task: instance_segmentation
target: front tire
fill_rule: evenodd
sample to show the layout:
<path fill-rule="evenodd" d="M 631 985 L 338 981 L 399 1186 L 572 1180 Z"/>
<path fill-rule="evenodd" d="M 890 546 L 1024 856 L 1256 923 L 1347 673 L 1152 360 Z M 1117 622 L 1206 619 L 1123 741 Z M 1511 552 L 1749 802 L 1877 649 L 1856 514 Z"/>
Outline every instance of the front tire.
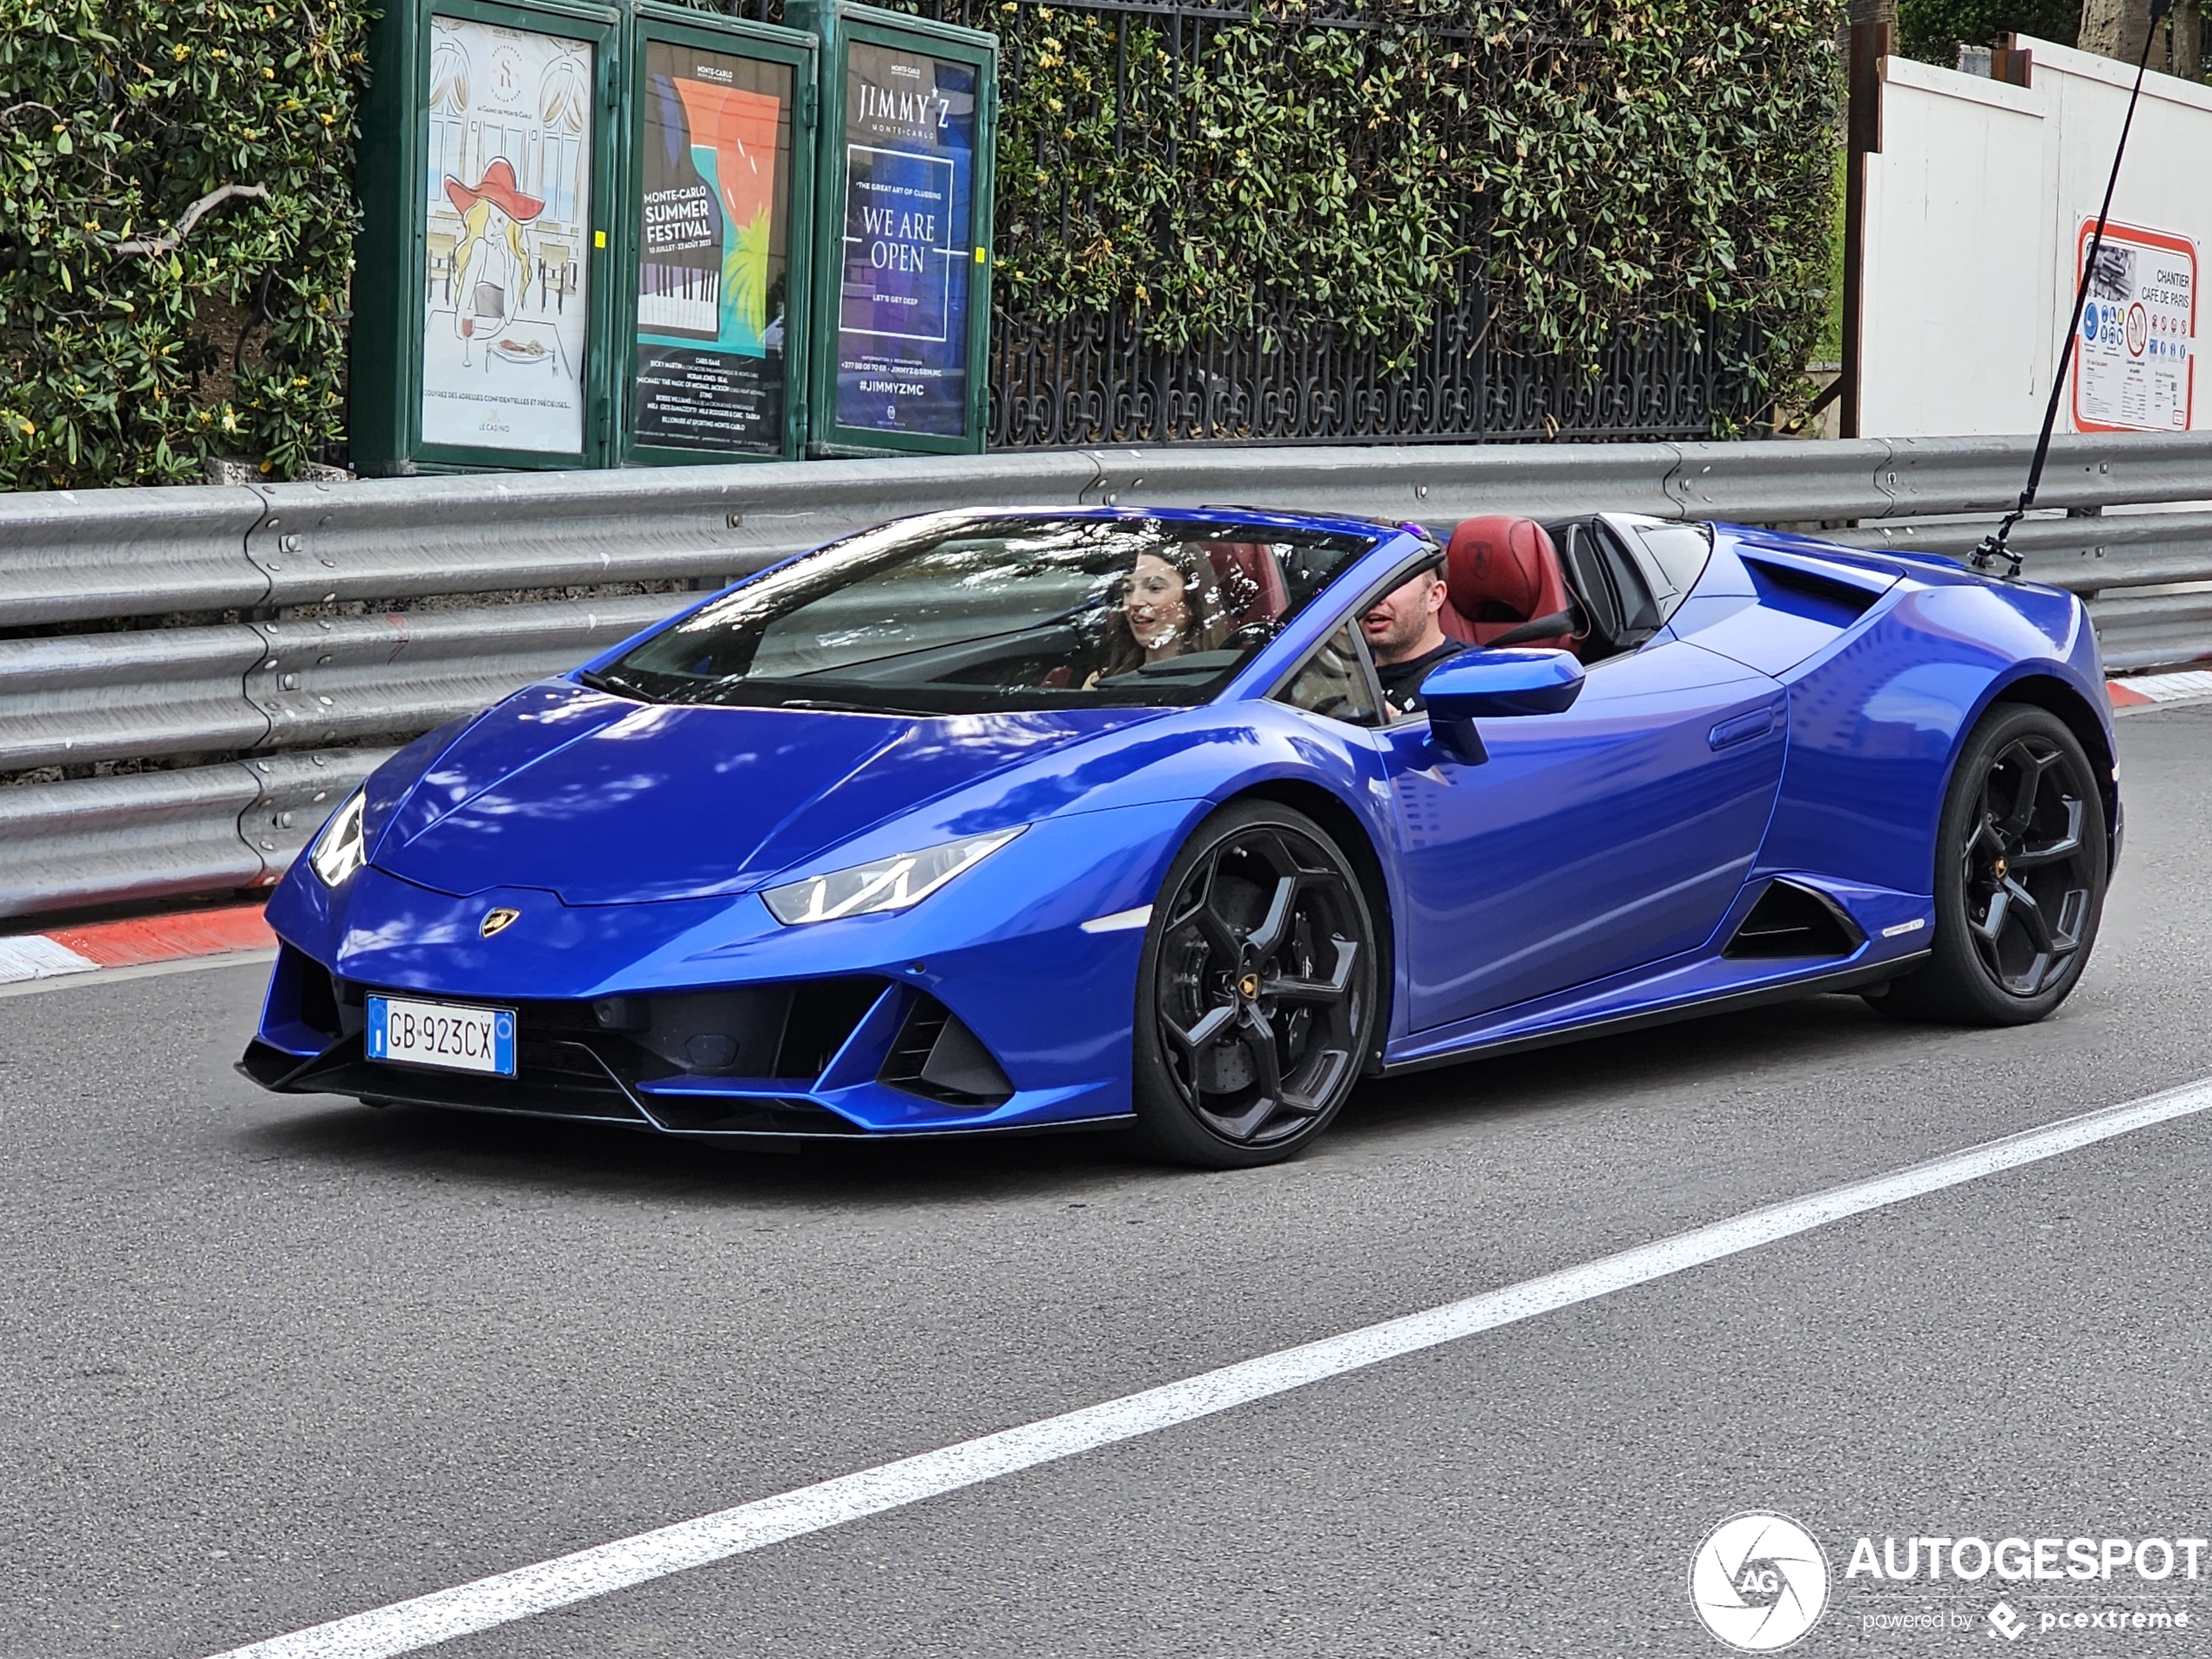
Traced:
<path fill-rule="evenodd" d="M 1953 773 L 1940 821 L 1935 874 L 1935 933 L 1930 961 L 1871 1004 L 1898 1017 L 1983 1026 L 2019 1025 L 2042 1020 L 2067 999 L 2087 966 L 2099 925 L 2109 867 L 2103 798 L 2089 759 L 2072 731 L 2051 712 L 2031 705 L 2000 705 L 1972 732 Z"/>
<path fill-rule="evenodd" d="M 1211 1170 L 1254 1167 L 1289 1158 L 1325 1130 L 1356 1084 L 1371 1037 L 1376 1007 L 1374 928 L 1355 870 L 1325 831 L 1303 814 L 1271 802 L 1233 802 L 1204 821 L 1170 867 L 1148 926 L 1138 984 L 1134 1034 L 1134 1101 L 1140 1139 L 1158 1157 Z"/>

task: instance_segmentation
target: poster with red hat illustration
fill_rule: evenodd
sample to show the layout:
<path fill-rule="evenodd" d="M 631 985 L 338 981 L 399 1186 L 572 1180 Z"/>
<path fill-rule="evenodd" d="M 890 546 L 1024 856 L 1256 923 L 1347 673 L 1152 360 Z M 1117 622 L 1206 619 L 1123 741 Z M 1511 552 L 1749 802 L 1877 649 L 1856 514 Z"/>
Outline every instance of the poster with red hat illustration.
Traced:
<path fill-rule="evenodd" d="M 593 49 L 590 44 L 462 19 L 433 17 L 421 434 L 425 443 L 571 455 L 583 448 L 583 369 L 587 327 Z"/>
<path fill-rule="evenodd" d="M 488 199 L 505 215 L 521 224 L 536 219 L 544 206 L 542 199 L 523 194 L 517 188 L 513 165 L 503 157 L 492 160 L 475 188 L 464 186 L 459 179 L 448 174 L 444 179 L 445 192 L 455 211 L 466 218 L 479 200 Z"/>

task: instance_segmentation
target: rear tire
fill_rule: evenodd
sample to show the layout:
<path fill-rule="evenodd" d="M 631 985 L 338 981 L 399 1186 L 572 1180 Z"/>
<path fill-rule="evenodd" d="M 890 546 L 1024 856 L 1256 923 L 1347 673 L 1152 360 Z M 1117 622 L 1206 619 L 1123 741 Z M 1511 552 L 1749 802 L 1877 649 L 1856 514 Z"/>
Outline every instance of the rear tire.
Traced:
<path fill-rule="evenodd" d="M 1269 801 L 1232 802 L 1205 819 L 1171 865 L 1145 934 L 1133 1031 L 1134 1102 L 1141 1142 L 1159 1157 L 1208 1169 L 1252 1168 L 1291 1157 L 1325 1130 L 1358 1081 L 1376 1017 L 1374 927 L 1354 868 L 1325 831 L 1305 815 Z"/>
<path fill-rule="evenodd" d="M 2040 1021 L 2058 1008 L 2077 983 L 2093 950 L 2106 891 L 2109 851 L 2101 793 L 2090 760 L 2073 732 L 2053 713 L 2032 705 L 1999 705 L 1975 727 L 1961 753 L 1945 800 L 1937 843 L 1934 936 L 1930 961 L 1869 1004 L 1894 1017 L 1981 1026 L 2019 1025 Z"/>

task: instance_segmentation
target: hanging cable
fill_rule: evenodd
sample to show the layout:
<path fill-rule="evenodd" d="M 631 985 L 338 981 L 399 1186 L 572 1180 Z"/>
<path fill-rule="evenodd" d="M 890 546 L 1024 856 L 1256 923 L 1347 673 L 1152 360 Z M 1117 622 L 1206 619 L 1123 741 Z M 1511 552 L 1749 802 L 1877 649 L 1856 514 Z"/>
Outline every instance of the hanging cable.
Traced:
<path fill-rule="evenodd" d="M 1986 570 L 1998 557 L 2008 562 L 2004 579 L 2015 579 L 2022 570 L 2023 556 L 2008 547 L 2009 534 L 2034 504 L 2078 336 L 2090 282 L 2101 251 L 2118 178 L 2159 24 L 2170 10 L 2171 0 L 2150 0 L 2148 22 L 2132 90 L 2099 215 L 2084 260 L 2027 483 L 2014 508 L 1970 556 L 1969 563 L 1976 570 Z"/>

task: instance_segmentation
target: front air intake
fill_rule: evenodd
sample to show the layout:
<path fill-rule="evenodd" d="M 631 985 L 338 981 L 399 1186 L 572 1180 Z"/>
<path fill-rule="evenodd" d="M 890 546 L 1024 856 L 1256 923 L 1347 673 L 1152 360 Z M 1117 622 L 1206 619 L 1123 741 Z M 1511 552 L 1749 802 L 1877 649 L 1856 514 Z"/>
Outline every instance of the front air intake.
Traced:
<path fill-rule="evenodd" d="M 649 1078 L 675 1072 L 709 1076 L 768 1077 L 811 1082 L 822 1073 L 885 988 L 881 979 L 858 977 L 738 986 L 711 990 L 616 995 L 585 1004 L 548 1005 L 549 1009 L 643 1051 L 641 1075 Z"/>
<path fill-rule="evenodd" d="M 981 1041 L 941 1003 L 927 995 L 918 995 L 877 1076 L 883 1083 L 950 1105 L 971 1107 L 997 1106 L 1015 1093 L 1011 1082 Z"/>
<path fill-rule="evenodd" d="M 1727 959 L 1824 959 L 1847 957 L 1865 941 L 1865 934 L 1834 900 L 1811 888 L 1783 879 L 1772 881 L 1733 934 L 1723 954 Z"/>

